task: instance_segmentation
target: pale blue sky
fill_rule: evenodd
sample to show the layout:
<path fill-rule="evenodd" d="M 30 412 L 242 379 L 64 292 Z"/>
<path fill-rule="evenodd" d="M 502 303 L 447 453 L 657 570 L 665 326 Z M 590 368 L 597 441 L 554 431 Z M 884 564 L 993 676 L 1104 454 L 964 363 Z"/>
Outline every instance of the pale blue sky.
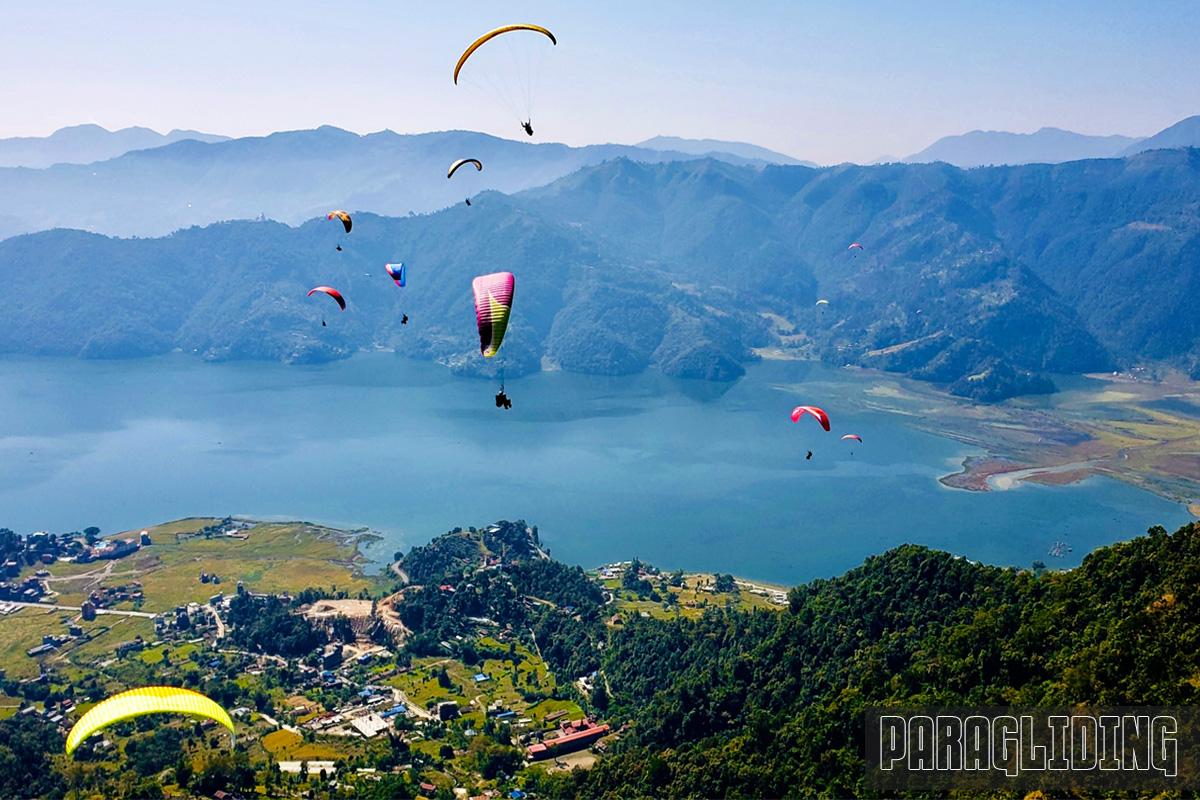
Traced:
<path fill-rule="evenodd" d="M 93 121 L 110 128 L 140 123 L 161 130 L 182 126 L 237 136 L 331 124 L 361 132 L 385 128 L 406 132 L 465 127 L 518 137 L 511 118 L 449 81 L 455 57 L 474 35 L 502 22 L 535 21 L 554 29 L 561 43 L 547 58 L 536 118 L 539 139 L 576 143 L 636 141 L 657 134 L 748 140 L 822 163 L 909 154 L 944 135 L 979 128 L 1030 131 L 1047 124 L 1088 133 L 1149 134 L 1200 109 L 1200 2 L 1015 2 L 691 2 L 631 0 L 531 2 L 266 1 L 193 3 L 156 0 L 55 0 L 49 3 L 8 4 L 0 21 L 0 136 L 43 134 L 64 125 Z"/>

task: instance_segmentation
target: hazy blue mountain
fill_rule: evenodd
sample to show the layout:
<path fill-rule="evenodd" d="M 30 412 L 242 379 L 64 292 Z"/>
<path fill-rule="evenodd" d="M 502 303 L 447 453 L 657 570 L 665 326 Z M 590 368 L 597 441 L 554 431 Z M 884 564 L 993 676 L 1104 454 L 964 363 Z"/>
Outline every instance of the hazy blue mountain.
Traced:
<path fill-rule="evenodd" d="M 728 154 L 754 161 L 789 165 L 818 166 L 813 162 L 801 160 L 758 145 L 748 143 L 710 139 L 692 139 L 680 137 L 660 135 L 638 143 L 637 147 L 686 153 L 694 155 L 717 157 L 722 154 Z"/>
<path fill-rule="evenodd" d="M 1149 150 L 1188 147 L 1200 147 L 1200 115 L 1186 118 L 1164 129 L 1151 137 L 1137 141 L 1122 151 L 1122 155 L 1131 155 Z"/>
<path fill-rule="evenodd" d="M 0 168 L 0 235 L 66 226 L 118 235 L 162 235 L 185 226 L 264 216 L 294 225 L 332 208 L 396 215 L 442 209 L 487 188 L 510 192 L 544 184 L 583 167 L 623 156 L 649 162 L 689 159 L 694 155 L 619 145 L 597 145 L 575 148 L 560 144 L 514 141 L 462 130 L 400 136 L 390 130 L 361 136 L 332 126 L 210 143 L 184 141 L 88 165 L 59 165 L 40 170 Z M 484 162 L 484 172 L 461 171 L 449 182 L 445 170 L 453 160 L 472 156 Z M 741 156 L 723 155 L 723 159 L 747 164 Z"/>
<path fill-rule="evenodd" d="M 183 230 L 163 238 L 123 240 L 71 230 L 48 231 L 0 241 L 0 273 L 27 286 L 26 302 L 0 329 L 0 351 L 110 358 L 149 355 L 178 348 L 212 360 L 265 359 L 306 362 L 341 358 L 360 348 L 392 348 L 410 357 L 435 359 L 458 371 L 478 372 L 503 364 L 511 376 L 550 366 L 607 374 L 635 373 L 652 366 L 679 376 L 728 379 L 742 374 L 741 363 L 753 357 L 741 336 L 766 335 L 758 320 L 739 314 L 715 320 L 705 309 L 704 297 L 673 287 L 667 278 L 603 256 L 577 231 L 526 212 L 502 194 L 490 193 L 478 197 L 469 209 L 462 204 L 433 215 L 399 218 L 359 214 L 353 235 L 337 253 L 338 232 L 322 218 L 294 228 L 275 222 L 239 221 Z M 477 273 L 508 268 L 517 272 L 517 307 L 499 360 L 485 364 L 479 354 L 469 282 Z M 398 290 L 383 272 L 383 263 L 399 259 L 409 264 L 408 288 Z M 325 296 L 305 297 L 308 288 L 322 283 L 338 287 L 349 301 L 345 313 Z M 409 314 L 410 325 L 400 325 L 401 313 Z"/>
<path fill-rule="evenodd" d="M 904 163 L 922 163 L 943 162 L 964 168 L 992 165 L 1013 165 L 1039 163 L 1050 164 L 1092 158 L 1115 157 L 1137 142 L 1135 138 L 1124 136 L 1092 136 L 1050 127 L 1045 127 L 1033 133 L 1025 134 L 996 131 L 976 131 L 941 138 L 920 152 L 903 159 Z"/>
<path fill-rule="evenodd" d="M 785 316 L 788 343 L 832 362 L 882 367 L 953 385 L 959 393 L 989 399 L 1021 389 L 1047 388 L 1042 373 L 1086 371 L 1147 360 L 1171 361 L 1200 377 L 1200 316 L 1187 310 L 1200 285 L 1200 150 L 1152 152 L 1132 158 L 963 171 L 945 164 L 863 167 L 849 165 L 819 170 L 773 167 L 755 172 L 714 162 L 680 165 L 607 164 L 522 195 L 540 214 L 571 224 L 603 244 L 604 250 L 728 294 L 733 306 Z M 845 249 L 854 240 L 867 246 L 862 253 Z"/>
<path fill-rule="evenodd" d="M 58 164 L 83 164 L 110 159 L 131 151 L 158 147 L 184 140 L 211 142 L 224 141 L 227 137 L 188 130 L 172 130 L 165 135 L 144 127 L 126 127 L 112 132 L 93 123 L 62 128 L 45 137 L 17 137 L 0 139 L 0 167 L 21 167 L 40 168 Z"/>
<path fill-rule="evenodd" d="M 122 357 L 185 349 L 212 359 L 267 358 L 306 362 L 343 357 L 356 349 L 383 347 L 469 372 L 480 371 L 469 290 L 471 275 L 508 267 L 518 275 L 517 307 L 503 353 L 510 374 L 548 368 L 615 375 L 653 368 L 678 376 L 725 379 L 738 376 L 757 348 L 769 347 L 830 362 L 883 368 L 946 385 L 955 393 L 984 400 L 1052 389 L 1049 374 L 1083 372 L 1145 362 L 1174 363 L 1200 378 L 1200 318 L 1191 306 L 1200 288 L 1200 149 L 1153 151 L 1130 158 L 963 170 L 944 164 L 750 168 L 709 159 L 658 163 L 613 159 L 511 197 L 491 191 L 433 214 L 392 219 L 359 213 L 351 237 L 319 217 L 294 228 L 274 222 L 237 222 L 183 230 L 164 238 L 122 240 L 62 229 L 0 241 L 0 275 L 22 292 L 0 329 L 0 352 Z M 342 314 L 325 298 L 305 298 L 304 291 L 321 282 L 344 290 L 350 309 Z M 408 262 L 410 287 L 398 291 L 381 272 L 384 261 Z M 398 325 L 400 311 L 410 314 L 411 325 Z"/>

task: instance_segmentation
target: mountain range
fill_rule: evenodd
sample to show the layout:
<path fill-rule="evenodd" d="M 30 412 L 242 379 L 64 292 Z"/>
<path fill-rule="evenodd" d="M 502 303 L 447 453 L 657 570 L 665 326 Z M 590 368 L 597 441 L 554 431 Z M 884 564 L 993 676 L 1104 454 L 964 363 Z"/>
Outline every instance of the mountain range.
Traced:
<path fill-rule="evenodd" d="M 1151 136 L 1142 138 L 1116 135 L 1095 136 L 1049 127 L 1027 134 L 998 131 L 977 131 L 941 138 L 923 150 L 902 160 L 906 163 L 944 162 L 964 168 L 992 165 L 1012 165 L 1036 163 L 1054 164 L 1086 159 L 1124 157 L 1151 150 L 1200 146 L 1200 115 L 1184 119 Z"/>
<path fill-rule="evenodd" d="M 997 131 L 972 131 L 964 134 L 943 137 L 921 151 L 904 159 L 906 163 L 944 162 L 965 168 L 993 165 L 1008 165 L 1032 163 L 1057 163 L 1092 158 L 1116 157 L 1138 144 L 1139 139 L 1120 135 L 1100 136 L 1087 135 L 1051 127 L 1044 127 L 1035 132 L 1026 134 Z"/>
<path fill-rule="evenodd" d="M 736 155 L 749 160 L 755 160 L 767 163 L 816 167 L 817 163 L 801 160 L 755 144 L 711 139 L 691 139 L 673 136 L 664 136 L 660 135 L 640 142 L 635 146 L 656 150 L 669 151 L 709 157 L 718 157 L 722 154 Z"/>
<path fill-rule="evenodd" d="M 837 167 L 745 166 L 709 159 L 647 163 L 618 158 L 583 168 L 547 185 L 509 196 L 490 191 L 436 213 L 393 218 L 357 213 L 352 235 L 319 217 L 294 228 L 275 222 L 232 222 L 182 230 L 163 238 L 123 240 L 78 231 L 54 230 L 0 241 L 0 272 L 22 294 L 0 330 L 0 352 L 121 358 L 184 349 L 214 360 L 252 358 L 310 361 L 343 357 L 356 349 L 383 347 L 473 373 L 486 370 L 477 351 L 469 287 L 471 275 L 506 268 L 517 273 L 516 305 L 501 359 L 510 375 L 546 368 L 619 375 L 654 367 L 674 376 L 734 379 L 758 353 L 778 353 L 888 369 L 946 385 L 955 393 L 984 400 L 1052 389 L 1051 376 L 1150 362 L 1171 363 L 1200 378 L 1200 318 L 1191 307 L 1200 282 L 1200 149 L 1150 151 L 1130 158 L 962 170 L 943 163 Z M 340 314 L 327 298 L 304 296 L 318 282 L 342 288 L 350 308 Z M 381 271 L 384 262 L 409 263 L 409 286 L 398 291 Z"/>
<path fill-rule="evenodd" d="M 771 165 L 816 166 L 783 154 L 745 142 L 658 136 L 636 145 L 604 144 L 581 147 L 508 140 L 462 130 L 406 135 L 386 131 L 362 135 L 331 127 L 232 139 L 183 130 L 161 135 L 142 127 L 110 132 L 96 126 L 76 126 L 42 139 L 0 139 L 0 163 L 22 163 L 25 167 L 0 167 L 0 237 L 61 226 L 125 236 L 161 236 L 179 228 L 225 220 L 265 217 L 295 225 L 335 207 L 395 216 L 439 210 L 487 188 L 510 193 L 544 185 L 582 168 L 618 158 L 650 163 L 708 158 L 757 168 Z M 1200 146 L 1200 117 L 1191 117 L 1143 141 L 1124 137 L 1094 137 L 1048 128 L 1029 135 L 980 131 L 944 139 L 904 161 L 910 163 L 944 162 L 968 168 L 984 164 L 1057 163 L 1095 157 L 1117 157 L 1160 147 Z M 485 164 L 484 172 L 460 171 L 451 182 L 444 178 L 444 167 L 461 157 L 476 157 Z"/>
<path fill-rule="evenodd" d="M 62 128 L 45 137 L 17 137 L 0 139 L 0 167 L 18 167 L 41 168 L 57 164 L 84 164 L 110 159 L 131 151 L 158 147 L 184 140 L 210 142 L 225 141 L 228 137 L 188 130 L 172 130 L 165 135 L 144 127 L 127 127 L 112 132 L 93 123 Z"/>
<path fill-rule="evenodd" d="M 648 162 L 692 159 L 700 156 L 675 151 L 606 144 L 575 148 L 561 144 L 520 142 L 467 131 L 402 135 L 389 131 L 361 135 L 331 127 L 215 142 L 183 141 L 86 165 L 59 164 L 45 169 L 0 168 L 0 236 L 58 227 L 71 227 L 118 235 L 163 235 L 180 228 L 222 220 L 265 217 L 295 224 L 333 208 L 397 215 L 425 212 L 446 207 L 486 188 L 512 192 L 544 184 L 583 167 L 622 157 Z M 479 158 L 484 172 L 460 171 L 448 182 L 445 170 L 456 158 Z M 764 165 L 763 161 L 732 154 L 712 155 L 732 163 Z"/>

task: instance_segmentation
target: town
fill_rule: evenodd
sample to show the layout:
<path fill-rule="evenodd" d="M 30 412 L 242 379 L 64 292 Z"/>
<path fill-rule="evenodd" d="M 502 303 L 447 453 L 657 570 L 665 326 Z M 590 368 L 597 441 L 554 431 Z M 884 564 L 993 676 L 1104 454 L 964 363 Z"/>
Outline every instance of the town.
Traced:
<path fill-rule="evenodd" d="M 2 662 L 0 711 L 39 721 L 64 735 L 82 711 L 115 690 L 141 685 L 176 685 L 199 690 L 227 708 L 238 726 L 233 758 L 211 724 L 174 720 L 117 727 L 86 741 L 75 756 L 90 784 L 101 789 L 110 768 L 160 739 L 172 746 L 145 768 L 145 778 L 159 780 L 166 796 L 336 796 L 378 785 L 398 796 L 481 797 L 537 795 L 538 773 L 587 769 L 622 735 L 623 724 L 607 716 L 609 687 L 596 657 L 610 631 L 638 618 L 701 614 L 708 607 L 778 608 L 788 602 L 782 590 L 719 576 L 665 574 L 636 560 L 609 564 L 591 573 L 549 559 L 534 527 L 520 522 L 454 530 L 396 557 L 385 572 L 368 577 L 359 535 L 300 523 L 278 524 L 226 519 L 182 521 L 103 538 L 95 528 L 68 535 L 0 533 L 6 572 L 0 626 L 28 645 Z"/>

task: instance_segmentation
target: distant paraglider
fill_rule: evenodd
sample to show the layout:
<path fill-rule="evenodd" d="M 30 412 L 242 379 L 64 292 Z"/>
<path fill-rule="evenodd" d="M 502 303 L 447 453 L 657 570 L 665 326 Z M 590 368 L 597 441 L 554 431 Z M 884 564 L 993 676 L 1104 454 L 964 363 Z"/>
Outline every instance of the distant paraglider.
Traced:
<path fill-rule="evenodd" d="M 466 164 L 473 164 L 477 172 L 481 172 L 483 168 L 482 164 L 478 159 L 470 158 L 465 158 L 457 160 L 451 164 L 447 172 L 447 179 L 452 178 L 459 168 Z M 469 197 L 464 201 L 468 207 L 472 205 Z"/>
<path fill-rule="evenodd" d="M 862 443 L 862 437 L 856 434 L 846 434 L 841 437 L 841 441 L 853 440 Z"/>
<path fill-rule="evenodd" d="M 398 288 L 405 288 L 407 271 L 404 263 L 387 263 L 385 267 L 386 272 L 393 280 Z M 402 313 L 401 324 L 406 325 L 408 321 L 408 315 Z"/>
<path fill-rule="evenodd" d="M 829 300 L 825 299 L 820 299 L 816 302 L 815 306 L 825 306 L 829 305 Z"/>
<path fill-rule="evenodd" d="M 470 44 L 457 61 L 453 73 L 453 83 L 459 86 L 460 76 L 500 104 L 517 118 L 523 131 L 530 137 L 534 135 L 532 120 L 536 86 L 539 82 L 541 62 L 547 50 L 543 37 L 557 46 L 557 40 L 553 33 L 542 26 L 531 24 L 511 24 L 498 27 L 484 34 Z M 476 54 L 486 45 L 482 56 Z M 536 37 L 529 37 L 527 33 L 535 33 Z M 488 53 L 494 53 L 494 58 L 489 58 Z"/>
<path fill-rule="evenodd" d="M 351 232 L 352 226 L 352 220 L 349 214 L 342 210 L 334 210 L 327 213 L 327 220 L 332 220 L 336 219 L 341 222 L 347 235 Z M 342 252 L 342 247 L 340 243 L 336 245 L 336 251 Z"/>
<path fill-rule="evenodd" d="M 66 753 L 70 755 L 90 736 L 118 722 L 149 714 L 172 713 L 208 719 L 218 723 L 229 730 L 232 738 L 235 731 L 233 722 L 227 712 L 210 698 L 191 690 L 175 687 L 152 686 L 133 689 L 110 697 L 93 707 L 79 719 L 69 732 L 66 742 Z"/>
<path fill-rule="evenodd" d="M 333 299 L 338 305 L 343 312 L 347 306 L 344 298 L 338 290 L 328 286 L 318 286 L 310 289 L 306 296 L 310 297 L 315 293 L 322 293 L 327 295 Z M 327 327 L 326 321 L 322 318 L 322 326 Z"/>
<path fill-rule="evenodd" d="M 863 251 L 864 249 L 863 245 L 858 242 L 853 242 L 848 246 L 847 250 L 854 250 Z"/>

